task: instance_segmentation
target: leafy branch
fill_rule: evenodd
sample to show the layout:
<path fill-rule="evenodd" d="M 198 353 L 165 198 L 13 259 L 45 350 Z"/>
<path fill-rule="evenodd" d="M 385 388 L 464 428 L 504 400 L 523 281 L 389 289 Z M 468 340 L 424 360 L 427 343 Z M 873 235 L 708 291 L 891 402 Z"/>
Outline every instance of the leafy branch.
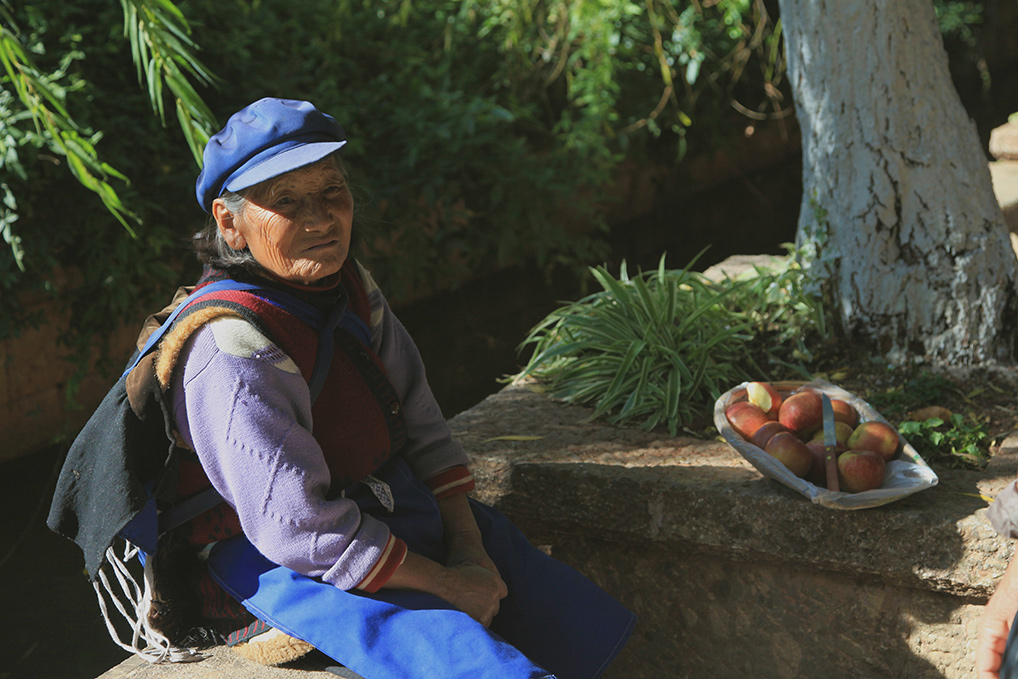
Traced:
<path fill-rule="evenodd" d="M 68 110 L 67 97 L 75 88 L 63 85 L 70 63 L 81 56 L 71 52 L 65 54 L 58 69 L 47 73 L 38 66 L 34 57 L 23 43 L 24 37 L 7 0 L 0 0 L 0 84 L 4 86 L 0 99 L 0 166 L 25 181 L 28 174 L 19 155 L 19 146 L 31 145 L 66 159 L 67 168 L 80 184 L 97 195 L 109 213 L 133 236 L 140 219 L 122 200 L 113 182 L 130 183 L 128 177 L 101 158 L 96 146 L 103 134 L 85 129 Z M 170 0 L 121 0 L 125 24 L 125 35 L 129 40 L 140 84 L 147 89 L 152 109 L 164 120 L 164 83 L 173 96 L 178 121 L 197 163 L 201 165 L 201 150 L 215 126 L 214 117 L 192 85 L 190 79 L 208 85 L 214 79 L 194 56 L 197 46 L 188 38 L 189 27 L 182 13 Z M 16 195 L 7 183 L 1 183 L 0 230 L 20 270 L 25 271 L 25 250 L 12 225 L 18 220 Z M 20 123 L 31 121 L 30 130 L 23 130 Z"/>
<path fill-rule="evenodd" d="M 133 60 L 136 66 L 139 82 L 148 92 L 151 107 L 165 124 L 163 86 L 168 86 L 174 98 L 178 122 L 198 166 L 202 165 L 202 150 L 216 127 L 214 116 L 190 82 L 188 76 L 207 86 L 214 83 L 214 77 L 193 54 L 199 48 L 189 37 L 190 30 L 186 18 L 170 0 L 120 0 L 124 13 L 125 35 L 130 42 Z"/>
<path fill-rule="evenodd" d="M 65 72 L 61 70 L 48 74 L 42 73 L 20 43 L 18 27 L 5 0 L 0 6 L 0 60 L 5 76 L 1 82 L 14 88 L 15 94 L 34 124 L 35 130 L 33 141 L 66 158 L 68 166 L 73 175 L 83 186 L 96 193 L 111 214 L 133 234 L 128 220 L 136 221 L 135 215 L 126 208 L 110 182 L 112 177 L 127 182 L 124 175 L 100 159 L 94 144 L 101 138 L 101 134 L 88 135 L 75 121 L 65 107 L 66 88 L 58 84 Z M 24 251 L 11 226 L 16 219 L 16 199 L 8 186 L 3 184 L 4 204 L 0 211 L 4 239 L 12 249 L 18 267 L 24 272 Z M 25 171 L 17 158 L 17 136 L 22 136 L 11 129 L 10 124 L 21 117 L 14 115 L 2 122 L 4 135 L 0 135 L 0 153 L 3 159 L 1 166 L 10 169 L 25 178 Z"/>

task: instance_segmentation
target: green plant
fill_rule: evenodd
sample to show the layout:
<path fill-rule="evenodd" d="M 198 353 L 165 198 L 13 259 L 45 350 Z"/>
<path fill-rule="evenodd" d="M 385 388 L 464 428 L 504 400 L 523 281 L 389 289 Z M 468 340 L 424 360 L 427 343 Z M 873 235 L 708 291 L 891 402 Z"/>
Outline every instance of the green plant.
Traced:
<path fill-rule="evenodd" d="M 576 269 L 607 259 L 604 212 L 614 171 L 623 155 L 672 164 L 690 150 L 710 150 L 749 120 L 783 117 L 789 110 L 779 23 L 769 0 L 727 0 L 687 3 L 674 0 L 278 0 L 24 0 L 0 0 L 1 39 L 10 58 L 0 74 L 0 245 L 0 339 L 40 318 L 39 300 L 55 301 L 72 316 L 67 340 L 82 348 L 114 322 L 146 309 L 197 273 L 185 242 L 204 216 L 193 203 L 194 159 L 215 118 L 221 119 L 265 93 L 309 99 L 341 120 L 351 139 L 345 156 L 362 195 L 356 220 L 362 257 L 395 303 L 454 286 L 495 267 L 519 264 Z M 213 72 L 221 87 L 206 90 Z M 165 125 L 174 109 L 179 125 Z M 87 190 L 68 169 L 86 178 Z"/>
<path fill-rule="evenodd" d="M 801 295 L 801 284 L 793 262 L 772 270 L 758 269 L 747 277 L 717 283 L 690 269 L 694 262 L 682 270 L 666 270 L 662 256 L 658 270 L 629 277 L 624 264 L 617 280 L 602 266 L 590 270 L 602 290 L 552 312 L 534 328 L 520 348 L 533 345 L 533 356 L 514 380 L 533 377 L 545 382 L 550 395 L 568 402 L 593 405 L 593 417 L 604 416 L 610 423 L 632 423 L 649 430 L 663 423 L 673 436 L 679 427 L 710 412 L 719 394 L 743 380 L 764 378 L 769 365 L 787 367 L 797 346 L 792 337 L 801 339 L 822 312 Z"/>
<path fill-rule="evenodd" d="M 943 375 L 932 374 L 927 370 L 921 370 L 916 374 L 910 375 L 893 386 L 867 395 L 868 402 L 888 419 L 893 421 L 905 419 L 909 411 L 932 404 L 943 403 L 950 394 L 957 393 L 956 387 Z"/>
<path fill-rule="evenodd" d="M 902 421 L 897 429 L 920 454 L 925 459 L 930 462 L 953 468 L 971 468 L 983 466 L 989 457 L 988 449 L 990 438 L 983 422 L 955 413 L 951 415 L 947 421 L 938 417 L 929 418 L 923 421 Z"/>
<path fill-rule="evenodd" d="M 72 68 L 87 57 L 80 47 L 82 36 L 73 29 L 61 38 L 70 48 L 61 52 L 57 66 L 40 67 L 38 56 L 46 57 L 48 19 L 32 5 L 23 9 L 30 28 L 25 31 L 6 0 L 0 0 L 0 64 L 3 68 L 3 97 L 0 101 L 0 168 L 27 182 L 29 169 L 19 153 L 24 146 L 45 150 L 65 160 L 67 170 L 84 187 L 96 194 L 110 214 L 134 236 L 132 225 L 141 222 L 136 214 L 125 204 L 112 181 L 129 182 L 128 177 L 100 157 L 97 146 L 104 134 L 92 131 L 73 114 L 67 98 L 87 88 L 87 82 Z M 169 86 L 185 138 L 200 164 L 200 154 L 214 124 L 213 116 L 188 80 L 187 75 L 209 84 L 211 77 L 193 55 L 195 46 L 187 36 L 189 28 L 183 15 L 170 0 L 121 0 L 126 35 L 140 83 L 147 86 L 151 108 L 164 117 L 163 82 Z M 12 230 L 18 218 L 18 200 L 9 183 L 0 184 L 5 199 L 0 214 L 3 236 L 11 250 L 16 265 L 24 272 L 25 251 L 23 239 Z M 29 159 L 38 160 L 34 152 Z"/>
<path fill-rule="evenodd" d="M 750 352 L 760 371 L 769 372 L 785 369 L 809 376 L 803 366 L 812 363 L 815 357 L 812 347 L 829 340 L 828 319 L 829 311 L 811 284 L 806 271 L 800 263 L 800 256 L 792 244 L 783 244 L 787 255 L 782 258 L 775 257 L 768 266 L 757 266 L 750 272 L 734 280 L 722 282 L 735 288 L 728 303 L 733 313 L 743 315 L 754 329 L 755 344 L 760 349 Z"/>

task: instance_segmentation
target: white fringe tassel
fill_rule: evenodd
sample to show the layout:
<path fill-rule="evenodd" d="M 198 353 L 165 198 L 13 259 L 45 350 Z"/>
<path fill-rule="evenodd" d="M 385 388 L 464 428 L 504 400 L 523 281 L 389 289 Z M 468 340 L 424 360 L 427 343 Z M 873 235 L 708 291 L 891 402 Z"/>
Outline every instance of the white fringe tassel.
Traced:
<path fill-rule="evenodd" d="M 126 563 L 138 555 L 138 548 L 125 542 L 123 557 L 118 557 L 112 546 L 106 550 L 106 558 L 120 587 L 120 592 L 116 592 L 102 567 L 99 572 L 97 581 L 93 582 L 100 608 L 110 636 L 121 648 L 151 663 L 164 663 L 191 662 L 205 658 L 193 649 L 176 647 L 161 633 L 148 624 L 148 616 L 152 601 L 153 581 L 151 557 L 145 560 L 143 591 L 127 567 Z M 106 601 L 107 594 L 116 608 L 132 627 L 133 634 L 130 644 L 124 642 L 112 623 Z M 132 609 L 130 613 L 122 599 L 126 599 Z"/>

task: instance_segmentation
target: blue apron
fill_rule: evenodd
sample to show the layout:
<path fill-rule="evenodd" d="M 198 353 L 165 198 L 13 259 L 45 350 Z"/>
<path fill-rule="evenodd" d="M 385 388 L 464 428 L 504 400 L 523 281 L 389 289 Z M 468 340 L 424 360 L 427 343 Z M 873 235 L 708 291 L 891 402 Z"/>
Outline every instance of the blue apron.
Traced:
<path fill-rule="evenodd" d="M 243 535 L 215 544 L 207 562 L 212 577 L 255 616 L 294 637 L 301 638 L 343 665 L 369 679 L 407 679 L 440 676 L 444 679 L 593 679 L 601 674 L 628 640 L 636 616 L 578 572 L 534 548 L 511 522 L 493 508 L 470 500 L 486 549 L 509 589 L 489 629 L 437 597 L 425 593 L 384 589 L 372 594 L 342 590 L 267 561 Z M 356 484 L 345 493 L 366 513 L 388 524 L 393 534 L 406 541 L 410 550 L 442 563 L 444 559 L 442 524 L 437 502 L 430 489 L 414 477 L 404 461 L 396 457 L 374 475 L 389 484 L 396 506 L 390 515 L 366 485 Z"/>

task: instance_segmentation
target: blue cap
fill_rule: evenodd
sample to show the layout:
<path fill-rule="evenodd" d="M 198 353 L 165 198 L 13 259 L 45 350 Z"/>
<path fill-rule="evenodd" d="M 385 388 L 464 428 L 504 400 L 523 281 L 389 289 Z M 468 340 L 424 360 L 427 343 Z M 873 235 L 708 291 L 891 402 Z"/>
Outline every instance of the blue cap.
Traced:
<path fill-rule="evenodd" d="M 210 138 L 203 152 L 203 168 L 196 182 L 196 197 L 204 211 L 211 213 L 213 201 L 226 190 L 236 192 L 285 173 L 313 163 L 338 150 L 346 144 L 344 131 L 334 118 L 319 111 L 310 102 L 272 98 L 262 98 L 231 116 L 224 128 Z"/>

